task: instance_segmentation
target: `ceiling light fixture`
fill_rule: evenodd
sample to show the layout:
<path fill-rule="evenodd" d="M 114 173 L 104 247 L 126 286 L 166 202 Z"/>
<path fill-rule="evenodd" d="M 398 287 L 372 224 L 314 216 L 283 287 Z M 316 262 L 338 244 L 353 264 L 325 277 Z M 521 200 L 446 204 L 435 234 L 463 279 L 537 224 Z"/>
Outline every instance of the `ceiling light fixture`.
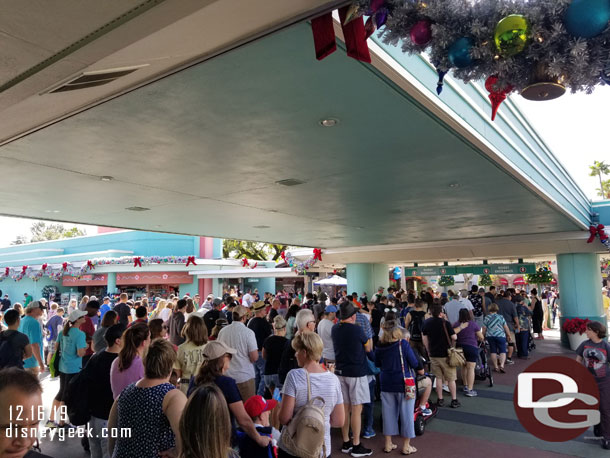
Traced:
<path fill-rule="evenodd" d="M 126 207 L 125 209 L 129 211 L 139 212 L 148 211 L 151 209 L 149 208 L 137 206 L 133 206 L 131 207 Z"/>
<path fill-rule="evenodd" d="M 46 213 L 58 213 L 61 211 L 57 210 L 45 210 Z"/>
<path fill-rule="evenodd" d="M 449 186 L 451 188 L 458 188 L 460 186 L 459 183 L 450 183 Z"/>
<path fill-rule="evenodd" d="M 288 178 L 290 179 L 287 179 L 276 181 L 276 185 L 277 184 L 285 186 L 294 186 L 302 184 L 306 182 L 301 180 L 293 178 Z"/>
<path fill-rule="evenodd" d="M 324 127 L 332 127 L 336 126 L 339 122 L 339 120 L 335 118 L 327 118 L 319 121 L 319 124 Z"/>
<path fill-rule="evenodd" d="M 109 182 L 113 180 L 114 178 L 111 176 L 102 176 L 101 175 L 100 180 L 104 182 Z"/>

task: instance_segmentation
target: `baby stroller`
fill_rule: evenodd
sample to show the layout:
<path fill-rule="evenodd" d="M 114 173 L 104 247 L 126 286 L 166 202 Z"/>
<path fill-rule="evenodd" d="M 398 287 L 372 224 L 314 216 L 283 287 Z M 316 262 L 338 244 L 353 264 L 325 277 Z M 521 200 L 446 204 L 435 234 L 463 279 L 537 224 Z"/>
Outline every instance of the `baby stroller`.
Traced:
<path fill-rule="evenodd" d="M 428 401 L 425 407 L 431 410 L 432 414 L 424 417 L 419 401 L 426 388 L 426 383 L 430 383 L 430 386 L 433 386 L 435 380 L 435 376 L 429 373 L 429 362 L 422 357 L 420 357 L 423 363 L 424 368 L 426 369 L 425 374 L 429 382 L 425 382 L 421 376 L 418 376 L 416 380 L 417 387 L 414 411 L 414 428 L 416 436 L 420 436 L 424 434 L 427 422 L 437 415 L 438 406 Z"/>
<path fill-rule="evenodd" d="M 530 353 L 537 348 L 536 347 L 536 346 L 532 331 L 531 329 L 530 329 L 528 337 L 528 353 Z"/>
<path fill-rule="evenodd" d="M 490 362 L 490 356 L 489 345 L 486 340 L 479 343 L 479 351 L 475 367 L 475 379 L 485 381 L 483 380 L 489 379 L 489 386 L 492 387 L 493 385 L 493 373 L 492 368 Z"/>

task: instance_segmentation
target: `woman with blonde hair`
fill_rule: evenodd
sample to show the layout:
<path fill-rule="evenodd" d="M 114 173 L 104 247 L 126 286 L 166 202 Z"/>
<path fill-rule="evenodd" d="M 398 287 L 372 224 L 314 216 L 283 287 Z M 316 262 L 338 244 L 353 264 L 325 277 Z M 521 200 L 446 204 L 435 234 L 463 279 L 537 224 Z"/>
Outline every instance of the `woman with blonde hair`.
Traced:
<path fill-rule="evenodd" d="M 174 387 L 169 381 L 176 355 L 170 343 L 163 340 L 157 340 L 150 345 L 144 359 L 144 378 L 127 386 L 115 401 L 111 409 L 108 421 L 108 430 L 111 431 L 115 428 L 127 429 L 132 433 L 127 437 L 109 437 L 108 442 L 109 454 L 114 458 L 142 458 L 157 457 L 163 452 L 173 455 L 180 453 L 179 428 L 180 418 L 186 403 L 186 396 Z"/>
<path fill-rule="evenodd" d="M 182 336 L 187 340 L 178 347 L 177 357 L 174 366 L 177 376 L 180 381 L 180 389 L 186 395 L 189 383 L 192 375 L 196 373 L 199 367 L 204 361 L 203 349 L 208 339 L 208 335 L 207 328 L 202 318 L 196 315 L 191 315 L 188 319 L 182 331 Z"/>
<path fill-rule="evenodd" d="M 314 332 L 301 332 L 296 335 L 292 341 L 291 345 L 295 352 L 299 367 L 288 372 L 283 388 L 283 395 L 279 417 L 281 424 L 288 425 L 297 410 L 306 404 L 308 400 L 308 384 L 310 392 L 310 398 L 321 397 L 324 401 L 325 432 L 324 443 L 325 454 L 320 454 L 324 458 L 331 455 L 330 427 L 342 427 L 346 419 L 341 388 L 338 378 L 332 373 L 325 370 L 320 364 L 323 347 L 322 339 Z M 280 441 L 278 458 L 291 457 L 287 446 Z"/>
<path fill-rule="evenodd" d="M 110 375 L 111 386 L 114 399 L 117 399 L 122 391 L 130 384 L 140 380 L 144 375 L 144 370 L 143 359 L 146 351 L 151 342 L 149 329 L 147 325 L 142 323 L 138 323 L 129 328 L 124 332 L 122 342 L 122 347 L 117 358 L 115 358 L 111 366 Z"/>
<path fill-rule="evenodd" d="M 379 344 L 375 352 L 375 365 L 381 368 L 380 377 L 380 383 L 382 407 L 383 431 L 385 438 L 384 452 L 389 453 L 398 447 L 392 440 L 392 436 L 400 434 L 403 439 L 402 454 L 406 455 L 414 453 L 418 450 L 410 444 L 410 440 L 415 437 L 414 422 L 414 413 L 415 399 L 407 399 L 405 395 L 405 377 L 416 378 L 416 374 L 423 375 L 424 371 L 418 359 L 407 341 L 403 339 L 403 331 L 396 320 L 386 320 L 384 324 L 384 332 L 380 339 Z M 400 431 L 397 423 L 400 417 Z"/>
<path fill-rule="evenodd" d="M 180 458 L 223 458 L 236 457 L 237 455 L 231 448 L 230 440 L 231 436 L 231 423 L 228 408 L 222 393 L 216 385 L 208 384 L 196 389 L 189 398 L 181 418 L 179 427 L 182 450 Z M 207 413 L 202 416 L 202 412 Z"/>

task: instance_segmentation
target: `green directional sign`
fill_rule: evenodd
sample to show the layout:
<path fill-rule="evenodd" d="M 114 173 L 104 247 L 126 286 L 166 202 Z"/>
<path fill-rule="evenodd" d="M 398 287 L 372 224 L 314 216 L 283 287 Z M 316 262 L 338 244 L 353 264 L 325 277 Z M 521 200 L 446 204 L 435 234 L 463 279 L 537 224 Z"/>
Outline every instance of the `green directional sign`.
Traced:
<path fill-rule="evenodd" d="M 457 272 L 461 274 L 467 273 L 479 275 L 487 274 L 488 275 L 497 275 L 520 274 L 531 274 L 536 272 L 535 264 L 497 264 L 481 265 L 459 266 L 457 268 Z"/>
<path fill-rule="evenodd" d="M 405 267 L 405 276 L 428 276 L 451 275 L 456 275 L 456 267 L 452 266 L 424 266 L 420 267 Z"/>
<path fill-rule="evenodd" d="M 522 274 L 531 274 L 536 272 L 535 264 L 529 264 L 522 263 L 518 264 L 500 264 L 478 265 L 452 266 L 431 266 L 405 267 L 405 277 L 418 276 L 437 276 L 446 275 L 469 274 L 484 275 L 482 274 L 495 275 Z"/>

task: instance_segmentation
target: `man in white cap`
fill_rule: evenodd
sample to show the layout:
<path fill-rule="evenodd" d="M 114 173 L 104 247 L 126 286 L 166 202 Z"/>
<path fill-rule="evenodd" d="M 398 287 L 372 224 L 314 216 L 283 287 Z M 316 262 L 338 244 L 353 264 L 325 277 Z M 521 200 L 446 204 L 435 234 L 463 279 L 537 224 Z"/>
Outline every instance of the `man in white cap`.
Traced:
<path fill-rule="evenodd" d="M 255 332 L 247 328 L 245 324 L 248 318 L 249 310 L 243 306 L 239 305 L 232 312 L 233 322 L 220 331 L 217 340 L 236 350 L 236 353 L 232 359 L 226 375 L 235 379 L 239 391 L 243 399 L 248 399 L 256 394 L 255 385 L 255 372 L 253 364 L 257 361 L 259 356 Z"/>
<path fill-rule="evenodd" d="M 24 361 L 24 369 L 36 376 L 44 370 L 43 353 L 43 339 L 42 326 L 38 320 L 43 314 L 44 310 L 42 304 L 38 301 L 31 301 L 25 310 L 26 315 L 21 321 L 19 327 L 19 331 L 27 336 L 31 345 L 33 355 Z"/>

